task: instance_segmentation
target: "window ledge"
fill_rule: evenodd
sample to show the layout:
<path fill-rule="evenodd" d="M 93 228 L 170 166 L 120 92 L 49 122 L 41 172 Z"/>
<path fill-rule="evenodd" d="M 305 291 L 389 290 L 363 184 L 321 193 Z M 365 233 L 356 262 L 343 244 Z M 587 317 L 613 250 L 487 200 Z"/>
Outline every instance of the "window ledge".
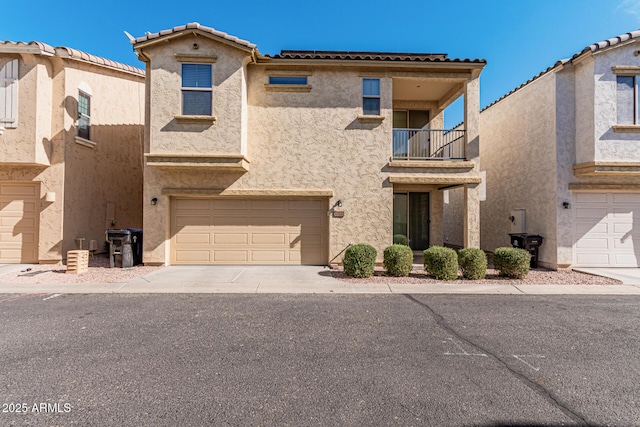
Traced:
<path fill-rule="evenodd" d="M 360 123 L 371 124 L 371 123 L 376 124 L 380 124 L 385 118 L 385 116 L 375 115 L 360 115 L 356 118 Z"/>
<path fill-rule="evenodd" d="M 74 138 L 76 143 L 83 146 L 90 148 L 95 149 L 96 145 L 96 143 L 92 141 L 88 140 L 78 136 L 75 136 Z"/>
<path fill-rule="evenodd" d="M 177 123 L 182 124 L 214 124 L 217 120 L 217 116 L 210 116 L 188 115 L 177 115 L 173 117 Z"/>
<path fill-rule="evenodd" d="M 640 133 L 640 125 L 613 125 L 612 127 L 614 132 L 617 133 Z"/>
<path fill-rule="evenodd" d="M 310 92 L 313 86 L 309 85 L 295 85 L 273 84 L 265 84 L 264 86 L 266 91 L 271 92 L 290 92 L 303 93 Z"/>

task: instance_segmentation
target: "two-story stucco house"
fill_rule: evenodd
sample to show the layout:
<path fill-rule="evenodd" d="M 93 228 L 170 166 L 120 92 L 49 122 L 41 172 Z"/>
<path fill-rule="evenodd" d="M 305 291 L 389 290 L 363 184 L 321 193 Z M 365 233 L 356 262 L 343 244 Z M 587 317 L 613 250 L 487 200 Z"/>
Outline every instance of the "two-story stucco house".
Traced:
<path fill-rule="evenodd" d="M 76 248 L 76 238 L 86 250 L 91 240 L 96 240 L 98 252 L 103 249 L 106 228 L 142 227 L 142 162 L 144 107 L 144 73 L 140 69 L 101 58 L 66 47 L 54 47 L 38 42 L 23 43 L 0 42 L 0 263 L 56 263 L 66 258 L 66 251 Z"/>
<path fill-rule="evenodd" d="M 134 39 L 132 45 L 146 65 L 146 101 L 144 195 L 144 264 L 326 264 L 338 256 L 351 242 L 371 243 L 381 253 L 395 234 L 406 234 L 415 250 L 443 242 L 443 189 L 458 185 L 464 191 L 462 231 L 465 246 L 479 246 L 479 76 L 485 61 L 452 59 L 443 54 L 416 54 L 304 51 L 285 51 L 272 56 L 259 54 L 256 45 L 211 28 L 192 23 Z M 454 130 L 443 130 L 443 109 L 463 95 L 465 127 Z"/>
<path fill-rule="evenodd" d="M 480 151 L 482 169 L 486 171 L 486 201 L 481 201 L 481 241 L 483 250 L 492 250 L 500 246 L 508 246 L 512 217 L 519 221 L 523 209 L 527 233 L 540 234 L 545 238 L 539 256 L 541 264 L 553 268 L 588 266 L 640 267 L 640 125 L 638 113 L 638 77 L 640 73 L 640 30 L 591 45 L 567 60 L 562 60 L 486 108 L 481 112 L 480 131 L 483 141 Z"/>

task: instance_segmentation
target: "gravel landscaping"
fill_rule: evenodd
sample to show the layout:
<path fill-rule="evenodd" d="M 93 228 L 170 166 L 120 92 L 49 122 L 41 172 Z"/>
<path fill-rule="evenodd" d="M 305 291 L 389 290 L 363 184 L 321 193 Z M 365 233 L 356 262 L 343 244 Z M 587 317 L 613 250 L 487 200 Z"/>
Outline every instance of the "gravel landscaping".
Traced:
<path fill-rule="evenodd" d="M 82 274 L 66 274 L 66 265 L 58 264 L 41 264 L 31 265 L 20 270 L 0 275 L 0 283 L 27 284 L 66 283 L 111 283 L 124 281 L 140 277 L 162 268 L 154 266 L 135 266 L 131 268 L 109 268 L 108 256 L 105 254 L 97 254 L 89 258 L 89 271 Z"/>
<path fill-rule="evenodd" d="M 332 271 L 332 276 L 342 281 L 354 283 L 377 283 L 400 284 L 410 284 L 423 283 L 428 284 L 441 283 L 446 286 L 449 283 L 459 283 L 472 284 L 474 283 L 491 285 L 508 284 L 545 284 L 568 285 L 618 285 L 622 283 L 617 280 L 578 272 L 570 270 L 561 270 L 557 271 L 540 268 L 531 269 L 526 278 L 520 280 L 504 277 L 500 277 L 495 269 L 491 268 L 487 268 L 487 274 L 485 280 L 470 280 L 462 279 L 461 274 L 456 281 L 446 282 L 440 281 L 431 277 L 424 271 L 423 267 L 414 265 L 409 277 L 395 277 L 387 276 L 382 267 L 376 267 L 375 275 L 370 278 L 361 279 L 349 277 L 343 272 L 342 268 L 337 268 Z"/>

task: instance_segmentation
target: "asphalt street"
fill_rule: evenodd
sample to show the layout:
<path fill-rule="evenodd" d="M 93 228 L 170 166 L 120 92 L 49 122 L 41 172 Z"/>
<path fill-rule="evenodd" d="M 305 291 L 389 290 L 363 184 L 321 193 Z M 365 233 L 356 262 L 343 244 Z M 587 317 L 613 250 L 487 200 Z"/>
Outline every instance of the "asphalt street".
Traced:
<path fill-rule="evenodd" d="M 262 295 L 248 294 L 112 295 L 0 294 L 0 425 L 81 425 L 156 426 L 235 425 L 470 426 L 545 425 L 640 426 L 640 296 L 395 295 Z"/>

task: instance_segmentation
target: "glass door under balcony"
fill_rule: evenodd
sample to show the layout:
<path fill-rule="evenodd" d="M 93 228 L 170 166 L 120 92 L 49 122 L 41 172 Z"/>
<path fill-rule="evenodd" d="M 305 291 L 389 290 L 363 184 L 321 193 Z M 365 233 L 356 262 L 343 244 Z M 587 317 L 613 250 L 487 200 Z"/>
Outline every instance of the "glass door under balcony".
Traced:
<path fill-rule="evenodd" d="M 394 110 L 393 113 L 393 159 L 425 158 L 429 156 L 429 133 L 422 130 L 428 126 L 430 118 L 428 110 Z"/>
<path fill-rule="evenodd" d="M 423 250 L 429 248 L 429 193 L 411 192 L 394 193 L 393 206 L 393 235 L 400 234 L 408 237 L 410 247 L 414 250 Z"/>

